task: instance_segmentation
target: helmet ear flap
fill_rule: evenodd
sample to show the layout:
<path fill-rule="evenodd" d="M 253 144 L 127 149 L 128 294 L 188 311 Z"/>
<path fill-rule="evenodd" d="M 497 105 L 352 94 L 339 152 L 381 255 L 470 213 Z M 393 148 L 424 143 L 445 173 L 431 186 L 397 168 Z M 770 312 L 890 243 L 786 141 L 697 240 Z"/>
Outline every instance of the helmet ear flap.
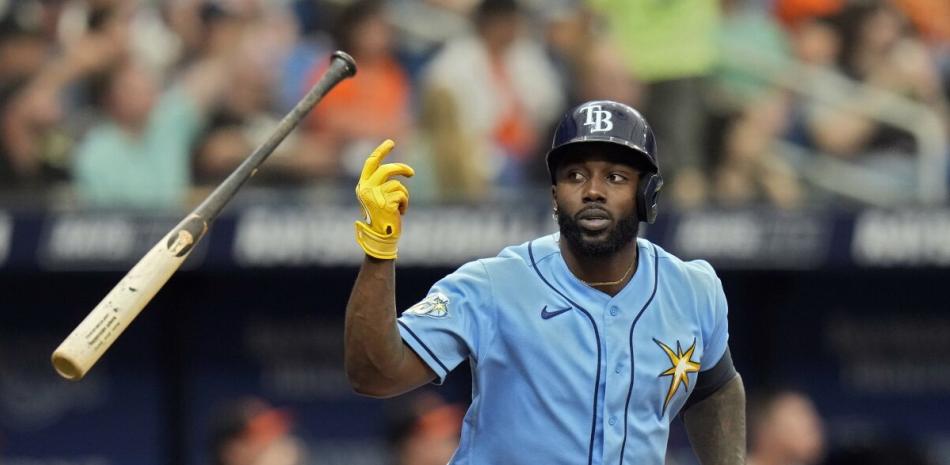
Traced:
<path fill-rule="evenodd" d="M 638 219 L 649 224 L 653 224 L 656 218 L 658 209 L 657 205 L 659 194 L 663 186 L 663 181 L 662 176 L 658 173 L 645 173 L 640 176 L 637 195 L 637 207 Z"/>

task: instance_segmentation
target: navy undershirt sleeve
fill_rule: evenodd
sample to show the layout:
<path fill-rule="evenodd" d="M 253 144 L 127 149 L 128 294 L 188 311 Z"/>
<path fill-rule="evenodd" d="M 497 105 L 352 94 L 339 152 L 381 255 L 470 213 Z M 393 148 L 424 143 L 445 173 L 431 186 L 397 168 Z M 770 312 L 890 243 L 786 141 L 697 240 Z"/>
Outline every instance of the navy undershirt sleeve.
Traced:
<path fill-rule="evenodd" d="M 713 368 L 700 372 L 698 376 L 696 385 L 684 406 L 683 411 L 707 398 L 716 392 L 727 383 L 737 376 L 737 372 L 734 366 L 728 346 L 723 355 Z"/>

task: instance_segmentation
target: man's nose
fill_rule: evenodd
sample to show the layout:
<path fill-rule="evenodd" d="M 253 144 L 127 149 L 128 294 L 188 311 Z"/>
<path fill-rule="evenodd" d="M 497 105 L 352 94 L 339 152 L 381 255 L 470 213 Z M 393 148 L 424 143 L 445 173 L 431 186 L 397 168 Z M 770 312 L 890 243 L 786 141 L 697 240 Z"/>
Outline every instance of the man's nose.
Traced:
<path fill-rule="evenodd" d="M 584 196 L 583 200 L 586 202 L 603 202 L 605 199 L 605 187 L 604 180 L 597 177 L 592 177 L 585 185 L 584 192 Z"/>

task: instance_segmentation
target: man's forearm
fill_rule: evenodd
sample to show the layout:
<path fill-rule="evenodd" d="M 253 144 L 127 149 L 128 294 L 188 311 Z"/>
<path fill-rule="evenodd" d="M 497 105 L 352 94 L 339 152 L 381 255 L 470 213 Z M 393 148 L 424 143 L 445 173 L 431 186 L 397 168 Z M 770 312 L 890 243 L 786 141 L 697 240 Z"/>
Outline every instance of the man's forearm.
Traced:
<path fill-rule="evenodd" d="M 358 393 L 376 397 L 387 397 L 403 393 L 433 380 L 436 375 L 418 355 L 403 343 L 396 321 L 395 294 L 395 259 L 398 253 L 397 243 L 401 232 L 401 217 L 409 206 L 409 191 L 400 181 L 391 178 L 398 176 L 411 177 L 414 173 L 410 166 L 399 163 L 382 163 L 394 146 L 393 140 L 386 140 L 375 149 L 365 162 L 355 191 L 367 220 L 355 222 L 355 238 L 366 254 L 347 306 L 344 335 L 344 365 L 349 382 Z"/>
<path fill-rule="evenodd" d="M 346 308 L 344 343 L 345 370 L 352 385 L 359 393 L 372 394 L 383 384 L 392 384 L 393 380 L 386 380 L 387 374 L 395 375 L 405 356 L 405 349 L 396 325 L 395 292 L 395 273 L 393 260 L 380 260 L 366 256 L 361 268 Z"/>
<path fill-rule="evenodd" d="M 683 415 L 685 425 L 692 446 L 702 465 L 744 465 L 746 448 L 745 401 L 745 392 L 741 378 L 737 376 L 709 397 L 686 410 Z"/>

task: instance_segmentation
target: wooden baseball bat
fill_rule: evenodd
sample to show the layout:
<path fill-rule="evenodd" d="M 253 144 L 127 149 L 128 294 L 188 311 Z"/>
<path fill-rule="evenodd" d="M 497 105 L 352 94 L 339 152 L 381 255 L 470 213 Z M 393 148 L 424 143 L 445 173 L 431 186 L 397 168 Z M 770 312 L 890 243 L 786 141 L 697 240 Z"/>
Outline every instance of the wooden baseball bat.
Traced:
<path fill-rule="evenodd" d="M 208 197 L 143 256 L 139 261 L 65 339 L 52 354 L 52 364 L 58 374 L 69 380 L 78 380 L 82 378 L 176 271 L 207 231 L 209 226 L 227 203 L 288 134 L 331 88 L 343 80 L 356 74 L 355 61 L 346 53 L 337 50 L 332 56 L 329 68 L 312 88 L 281 121 L 269 138 L 252 152 Z"/>

